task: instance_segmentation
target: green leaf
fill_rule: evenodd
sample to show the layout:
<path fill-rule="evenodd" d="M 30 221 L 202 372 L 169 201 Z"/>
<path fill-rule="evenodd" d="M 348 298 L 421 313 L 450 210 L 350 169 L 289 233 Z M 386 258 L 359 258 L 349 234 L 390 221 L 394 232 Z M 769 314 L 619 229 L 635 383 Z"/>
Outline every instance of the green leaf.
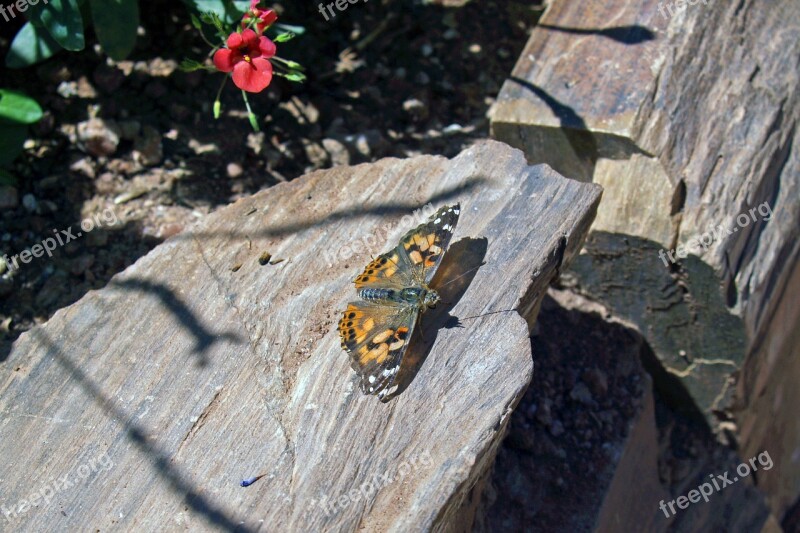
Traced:
<path fill-rule="evenodd" d="M 28 17 L 31 23 L 37 26 L 45 28 L 57 43 L 67 50 L 74 51 L 82 50 L 85 46 L 83 18 L 77 0 L 50 0 L 46 3 L 42 0 L 35 5 L 27 4 L 30 9 Z"/>
<path fill-rule="evenodd" d="M 219 16 L 225 24 L 229 25 L 239 21 L 244 13 L 249 9 L 249 0 L 183 0 L 195 11 L 201 13 L 212 12 Z"/>
<path fill-rule="evenodd" d="M 206 65 L 195 60 L 189 59 L 184 59 L 179 66 L 180 69 L 185 72 L 193 72 L 199 70 L 204 70 L 208 71 L 219 72 L 214 68 Z"/>
<path fill-rule="evenodd" d="M 92 18 L 98 39 L 105 52 L 113 59 L 117 61 L 125 59 L 134 48 L 139 24 L 139 13 L 137 0 L 90 0 Z"/>
<path fill-rule="evenodd" d="M 218 15 L 213 12 L 205 12 L 201 14 L 201 20 L 207 24 L 211 25 L 216 29 L 217 33 L 227 37 L 228 33 L 226 31 L 225 25 Z"/>
<path fill-rule="evenodd" d="M 294 25 L 290 25 L 282 23 L 275 23 L 271 28 L 284 30 L 284 31 L 293 33 L 297 35 L 303 35 L 306 31 L 303 26 Z"/>
<path fill-rule="evenodd" d="M 19 30 L 12 43 L 6 58 L 6 67 L 17 69 L 27 67 L 39 62 L 46 60 L 57 52 L 63 49 L 50 35 L 47 31 L 28 22 Z"/>
<path fill-rule="evenodd" d="M 275 43 L 279 43 L 288 41 L 296 37 L 296 34 L 292 32 L 288 32 L 277 35 L 273 40 Z"/>
<path fill-rule="evenodd" d="M 220 115 L 221 109 L 221 103 L 218 99 L 214 101 L 213 108 L 213 115 L 215 119 L 218 119 Z"/>
<path fill-rule="evenodd" d="M 195 29 L 202 31 L 202 24 L 195 14 L 190 14 L 191 22 Z"/>
<path fill-rule="evenodd" d="M 22 93 L 6 89 L 0 89 L 0 117 L 12 122 L 20 124 L 31 124 L 36 122 L 42 118 L 42 109 L 36 101 Z"/>
<path fill-rule="evenodd" d="M 9 164 L 22 152 L 24 143 L 27 138 L 28 125 L 0 122 L 0 166 Z"/>

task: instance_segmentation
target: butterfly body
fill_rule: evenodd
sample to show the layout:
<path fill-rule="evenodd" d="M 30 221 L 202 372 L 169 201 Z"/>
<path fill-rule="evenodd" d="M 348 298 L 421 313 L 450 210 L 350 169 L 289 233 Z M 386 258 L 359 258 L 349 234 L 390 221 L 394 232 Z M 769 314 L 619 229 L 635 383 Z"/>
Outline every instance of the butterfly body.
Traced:
<path fill-rule="evenodd" d="M 390 305 L 412 306 L 419 308 L 420 312 L 424 312 L 428 307 L 434 307 L 440 299 L 438 293 L 426 286 L 419 287 L 409 287 L 398 291 L 394 289 L 378 288 L 366 288 L 358 291 L 358 295 L 362 300 Z"/>
<path fill-rule="evenodd" d="M 350 302 L 343 314 L 338 327 L 342 348 L 350 355 L 351 365 L 361 378 L 361 390 L 366 394 L 377 394 L 382 401 L 393 384 L 414 329 L 422 313 L 436 305 L 440 300 L 439 294 L 429 286 L 452 237 L 460 212 L 460 205 L 442 207 L 425 222 L 404 235 L 396 247 L 372 260 L 355 280 L 359 301 Z"/>

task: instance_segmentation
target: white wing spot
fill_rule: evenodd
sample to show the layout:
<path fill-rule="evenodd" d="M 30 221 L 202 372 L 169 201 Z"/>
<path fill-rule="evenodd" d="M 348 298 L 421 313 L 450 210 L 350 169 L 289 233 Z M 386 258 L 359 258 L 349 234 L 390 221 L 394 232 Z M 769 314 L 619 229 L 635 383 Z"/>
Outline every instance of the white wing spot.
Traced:
<path fill-rule="evenodd" d="M 368 379 L 369 381 L 369 383 L 374 383 L 376 379 L 374 375 L 370 375 Z"/>
<path fill-rule="evenodd" d="M 449 224 L 445 224 L 442 228 L 443 229 L 446 231 L 450 231 L 452 228 Z"/>
<path fill-rule="evenodd" d="M 437 224 L 441 222 L 441 218 L 437 218 L 434 220 L 434 224 L 435 223 Z"/>
<path fill-rule="evenodd" d="M 454 209 L 453 211 L 456 215 L 460 214 L 460 210 L 458 209 Z"/>

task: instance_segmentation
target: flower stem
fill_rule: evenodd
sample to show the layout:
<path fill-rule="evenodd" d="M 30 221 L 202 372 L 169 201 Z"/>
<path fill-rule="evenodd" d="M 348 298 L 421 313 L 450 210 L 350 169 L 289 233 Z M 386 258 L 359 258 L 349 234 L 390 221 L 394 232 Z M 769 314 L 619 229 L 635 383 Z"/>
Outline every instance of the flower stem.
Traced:
<path fill-rule="evenodd" d="M 242 89 L 242 96 L 248 112 L 248 117 L 251 125 L 255 132 L 260 132 L 260 127 L 259 129 L 257 118 L 252 111 L 245 91 Z"/>
<path fill-rule="evenodd" d="M 213 110 L 214 118 L 219 119 L 221 106 L 220 97 L 221 93 L 229 76 L 226 74 L 223 79 L 222 83 L 221 83 L 216 96 L 213 106 Z"/>

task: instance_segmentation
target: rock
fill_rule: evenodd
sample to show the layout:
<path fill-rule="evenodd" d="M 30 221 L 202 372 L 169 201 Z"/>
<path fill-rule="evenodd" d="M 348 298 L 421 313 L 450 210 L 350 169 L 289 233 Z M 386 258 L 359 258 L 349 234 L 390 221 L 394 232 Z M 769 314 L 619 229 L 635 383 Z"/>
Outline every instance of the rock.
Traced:
<path fill-rule="evenodd" d="M 105 230 L 100 228 L 94 228 L 92 231 L 84 233 L 87 240 L 88 245 L 92 247 L 103 247 L 107 245 L 109 233 Z"/>
<path fill-rule="evenodd" d="M 202 144 L 198 140 L 194 139 L 190 139 L 188 143 L 189 148 L 193 150 L 196 155 L 203 155 L 213 153 L 218 153 L 220 150 L 218 146 L 214 143 L 210 143 Z"/>
<path fill-rule="evenodd" d="M 90 254 L 84 254 L 70 261 L 70 269 L 71 273 L 75 275 L 79 275 L 84 273 L 88 271 L 94 263 L 94 256 Z"/>
<path fill-rule="evenodd" d="M 160 132 L 150 125 L 145 125 L 141 134 L 135 139 L 133 156 L 134 160 L 144 166 L 154 166 L 161 162 L 163 155 L 162 138 Z"/>
<path fill-rule="evenodd" d="M 584 383 L 580 382 L 575 385 L 575 386 L 570 393 L 570 398 L 583 404 L 589 406 L 593 405 L 593 399 L 591 394 L 587 386 Z"/>
<path fill-rule="evenodd" d="M 78 87 L 77 82 L 73 81 L 61 81 L 56 89 L 56 93 L 63 98 L 67 99 L 77 95 L 78 91 Z"/>
<path fill-rule="evenodd" d="M 81 157 L 73 162 L 69 167 L 72 172 L 80 173 L 92 179 L 95 177 L 95 167 L 92 161 L 87 157 Z"/>
<path fill-rule="evenodd" d="M 81 148 L 86 152 L 96 157 L 109 156 L 113 154 L 116 150 L 120 141 L 120 130 L 116 122 L 109 120 L 104 120 L 97 117 L 77 124 L 77 140 Z"/>
<path fill-rule="evenodd" d="M 327 165 L 329 159 L 328 154 L 324 148 L 318 143 L 306 139 L 302 139 L 304 150 L 307 158 L 314 168 L 322 168 Z"/>
<path fill-rule="evenodd" d="M 69 67 L 60 62 L 45 62 L 37 67 L 36 72 L 41 80 L 54 84 L 66 81 L 72 78 L 72 74 Z"/>
<path fill-rule="evenodd" d="M 16 188 L 12 186 L 6 185 L 0 185 L 0 210 L 13 209 L 17 207 L 19 201 L 18 198 L 18 193 Z"/>
<path fill-rule="evenodd" d="M 63 292 L 62 288 L 67 281 L 67 275 L 63 271 L 59 271 L 47 279 L 42 287 L 37 293 L 34 300 L 37 307 L 42 308 L 46 308 L 52 306 L 58 299 Z M 19 265 L 23 268 L 28 265 Z"/>
<path fill-rule="evenodd" d="M 184 122 L 191 116 L 192 110 L 188 107 L 184 105 L 179 103 L 174 102 L 169 105 L 169 111 L 170 117 L 179 122 Z"/>
<path fill-rule="evenodd" d="M 358 134 L 345 136 L 343 140 L 346 144 L 352 147 L 359 154 L 366 158 L 370 158 L 379 157 L 386 153 L 390 145 L 379 130 L 372 129 Z"/>
<path fill-rule="evenodd" d="M 119 68 L 113 67 L 103 64 L 102 64 L 97 67 L 93 73 L 93 79 L 98 88 L 106 94 L 113 94 L 121 85 L 125 78 L 125 74 Z"/>
<path fill-rule="evenodd" d="M 247 142 L 246 144 L 249 149 L 252 150 L 255 155 L 260 155 L 262 151 L 265 146 L 265 136 L 264 132 L 250 132 L 247 137 Z"/>
<path fill-rule="evenodd" d="M 427 156 L 318 171 L 242 199 L 207 216 L 142 257 L 108 283 L 23 335 L 12 345 L 7 364 L 27 370 L 7 376 L 0 400 L 0 457 L 0 470 L 4 501 L 17 502 L 31 495 L 31 471 L 46 481 L 89 469 L 86 480 L 58 493 L 58 505 L 75 525 L 114 522 L 116 527 L 152 529 L 180 509 L 183 521 L 202 529 L 302 531 L 392 531 L 408 529 L 445 530 L 470 513 L 461 504 L 477 500 L 513 410 L 530 380 L 533 366 L 529 334 L 547 287 L 578 252 L 600 198 L 600 187 L 566 180 L 546 167 L 528 167 L 521 153 L 493 141 L 477 142 L 452 160 Z M 372 255 L 386 250 L 433 207 L 461 204 L 460 222 L 435 284 L 446 303 L 427 313 L 400 372 L 403 393 L 385 404 L 360 392 L 347 356 L 340 348 L 336 324 L 346 303 L 356 297 L 352 279 Z M 43 530 L 53 521 L 52 512 L 27 512 L 14 519 L 17 530 Z M 265 250 L 286 261 L 260 266 L 257 259 Z M 241 488 L 238 479 L 264 474 L 251 488 Z M 358 462 L 349 455 L 335 450 L 359 450 Z M 342 190 L 370 191 L 365 195 L 342 194 Z M 338 257 L 345 247 L 352 249 L 350 258 Z M 36 418 L 19 416 L 19 405 Z M 474 315 L 460 327 L 445 327 Z"/>
<path fill-rule="evenodd" d="M 22 202 L 23 207 L 29 212 L 33 213 L 37 210 L 38 204 L 37 200 L 33 194 L 28 193 L 28 194 L 23 195 Z"/>
<path fill-rule="evenodd" d="M 163 97 L 168 91 L 168 90 L 164 83 L 159 80 L 154 80 L 146 85 L 144 92 L 147 97 L 154 99 L 159 99 Z"/>
<path fill-rule="evenodd" d="M 243 169 L 241 165 L 237 163 L 232 162 L 227 164 L 226 168 L 226 172 L 229 178 L 234 179 L 240 177 L 243 173 Z"/>
<path fill-rule="evenodd" d="M 350 155 L 345 145 L 334 139 L 326 138 L 322 140 L 322 145 L 329 156 L 333 166 L 342 166 L 350 164 Z"/>
<path fill-rule="evenodd" d="M 132 141 L 136 139 L 139 134 L 141 130 L 141 125 L 140 121 L 133 119 L 119 121 L 118 126 L 120 131 L 120 135 L 123 139 Z"/>
<path fill-rule="evenodd" d="M 5 298 L 13 294 L 14 284 L 12 280 L 6 277 L 0 277 L 0 298 Z M 5 271 L 7 267 L 6 263 L 0 257 L 0 270 Z"/>
<path fill-rule="evenodd" d="M 800 188 L 800 72 L 796 67 L 797 41 L 787 21 L 800 19 L 800 4 L 793 0 L 779 0 L 763 11 L 755 0 L 742 0 L 738 12 L 754 15 L 731 17 L 726 4 L 710 2 L 679 3 L 677 16 L 663 16 L 667 2 L 636 0 L 610 28 L 607 22 L 621 13 L 618 1 L 597 2 L 591 12 L 577 10 L 568 2 L 551 2 L 491 110 L 492 136 L 524 150 L 530 163 L 545 163 L 576 180 L 604 185 L 604 198 L 583 252 L 562 275 L 565 288 L 603 310 L 608 322 L 630 323 L 649 348 L 655 388 L 679 395 L 686 411 L 701 412 L 717 437 L 738 449 L 743 462 L 764 450 L 775 450 L 774 463 L 787 465 L 758 475 L 758 488 L 766 491 L 774 516 L 783 517 L 800 498 L 800 469 L 797 450 L 800 420 L 789 406 L 800 402 L 795 383 L 800 381 L 798 350 L 784 333 L 799 327 L 800 267 L 796 251 L 800 217 L 796 191 Z M 668 527 L 675 530 L 762 530 L 764 510 L 746 506 L 726 490 L 715 510 L 684 512 Z M 760 206 L 764 214 L 740 227 L 738 222 Z M 743 146 L 741 138 L 759 139 Z M 572 28 L 599 28 L 587 33 Z M 736 98 L 719 98 L 734 91 Z"/>
<path fill-rule="evenodd" d="M 590 392 L 596 396 L 602 397 L 606 395 L 608 388 L 608 380 L 606 374 L 598 369 L 587 369 L 580 378 L 588 385 Z"/>
<path fill-rule="evenodd" d="M 77 86 L 77 91 L 76 95 L 80 98 L 85 99 L 94 99 L 98 97 L 97 92 L 91 84 L 86 76 L 81 76 L 78 81 Z"/>
<path fill-rule="evenodd" d="M 403 110 L 410 115 L 416 120 L 423 120 L 428 117 L 429 112 L 428 107 L 425 103 L 415 98 L 407 100 L 403 103 Z"/>

